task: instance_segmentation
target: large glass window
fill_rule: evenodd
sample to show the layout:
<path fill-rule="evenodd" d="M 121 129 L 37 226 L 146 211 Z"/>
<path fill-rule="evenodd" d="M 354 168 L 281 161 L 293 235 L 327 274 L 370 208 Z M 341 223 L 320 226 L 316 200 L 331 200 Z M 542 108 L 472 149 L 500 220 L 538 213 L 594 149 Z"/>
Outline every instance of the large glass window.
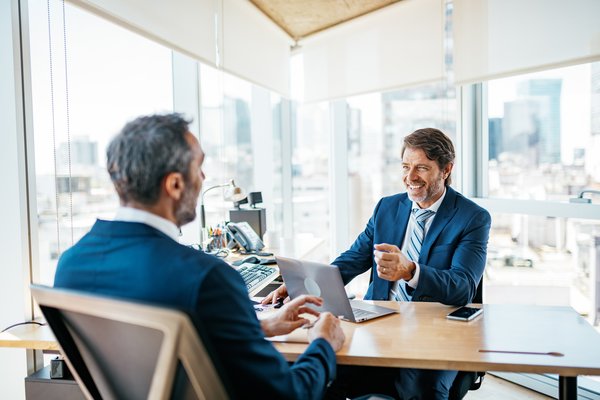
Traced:
<path fill-rule="evenodd" d="M 96 218 L 112 218 L 119 202 L 106 171 L 105 150 L 109 141 L 126 122 L 142 114 L 172 111 L 172 78 L 170 50 L 80 9 L 58 1 L 33 0 L 28 3 L 31 44 L 33 114 L 35 153 L 35 170 L 38 228 L 37 237 L 39 272 L 34 278 L 38 283 L 52 284 L 57 260 L 60 254 L 90 229 Z"/>
<path fill-rule="evenodd" d="M 584 188 L 600 188 L 600 76 L 600 63 L 581 65 L 490 81 L 488 85 L 489 147 L 488 192 L 489 197 L 563 201 L 578 194 Z"/>
<path fill-rule="evenodd" d="M 329 171 L 330 149 L 330 116 L 328 103 L 298 105 L 296 112 L 297 123 L 293 136 L 292 170 L 294 235 L 308 234 L 320 241 L 319 250 L 314 252 L 310 257 L 324 262 L 329 262 L 328 246 L 329 238 Z"/>
<path fill-rule="evenodd" d="M 267 208 L 267 230 L 281 232 L 282 218 L 282 170 L 281 147 L 282 125 L 281 116 L 282 101 L 281 97 L 236 77 L 211 67 L 200 65 L 201 99 L 202 104 L 200 137 L 203 148 L 206 154 L 204 191 L 213 186 L 225 183 L 232 179 L 247 193 L 257 191 L 263 194 L 263 203 L 257 206 Z M 206 192 L 204 199 L 207 227 L 213 227 L 229 220 L 228 210 L 235 206 L 232 202 L 224 200 L 222 188 Z"/>
<path fill-rule="evenodd" d="M 246 191 L 254 186 L 251 122 L 251 84 L 211 67 L 200 65 L 202 114 L 201 115 L 201 142 L 206 155 L 206 162 L 204 168 L 206 179 L 203 190 L 215 185 L 219 185 L 234 179 L 235 183 Z M 204 198 L 206 213 L 206 226 L 215 226 L 228 220 L 227 210 L 234 205 L 223 200 L 223 190 L 217 189 L 208 192 Z"/>
<path fill-rule="evenodd" d="M 600 214 L 594 211 L 598 206 L 594 204 L 561 207 L 585 189 L 599 190 L 600 183 L 600 63 L 591 63 L 490 81 L 487 85 L 488 135 L 488 151 L 486 177 L 488 198 L 497 198 L 489 202 L 492 219 L 485 284 L 484 298 L 486 302 L 507 303 L 507 302 L 570 305 L 583 315 L 588 315 L 597 321 L 595 307 L 598 295 L 594 277 L 598 274 L 594 253 L 595 240 L 600 237 Z"/>
<path fill-rule="evenodd" d="M 594 237 L 600 237 L 600 220 L 548 217 L 519 214 L 492 213 L 493 224 L 488 252 L 488 263 L 485 274 L 485 302 L 492 303 L 535 304 L 550 305 L 570 305 L 582 315 L 592 315 L 595 301 L 595 291 L 593 279 L 596 273 Z"/>

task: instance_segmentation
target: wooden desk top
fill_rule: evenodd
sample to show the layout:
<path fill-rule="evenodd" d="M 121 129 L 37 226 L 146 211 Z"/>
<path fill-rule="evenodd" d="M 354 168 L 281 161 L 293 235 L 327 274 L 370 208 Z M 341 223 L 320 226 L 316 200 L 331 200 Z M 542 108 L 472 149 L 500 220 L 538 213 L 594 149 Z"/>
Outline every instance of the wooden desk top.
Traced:
<path fill-rule="evenodd" d="M 58 351 L 59 347 L 51 330 L 47 325 L 41 326 L 33 324 L 28 324 L 14 327 L 7 331 L 0 334 L 0 347 L 33 349 L 38 350 L 47 350 Z"/>
<path fill-rule="evenodd" d="M 520 305 L 484 305 L 483 315 L 469 322 L 449 320 L 444 316 L 456 308 L 434 303 L 418 303 L 374 302 L 381 305 L 398 309 L 400 313 L 358 324 L 342 322 L 346 337 L 345 345 L 337 354 L 339 364 L 481 371 L 504 371 L 538 373 L 555 373 L 563 376 L 600 375 L 600 335 L 570 307 L 555 307 Z M 289 361 L 296 359 L 307 345 L 300 343 L 274 343 Z M 479 352 L 480 350 L 492 350 L 524 353 Z M 562 352 L 563 356 L 548 355 L 552 352 Z M 538 354 L 525 354 L 525 352 L 542 353 Z"/>
<path fill-rule="evenodd" d="M 563 376 L 600 375 L 600 335 L 570 307 L 561 307 L 522 305 L 483 305 L 484 311 L 481 316 L 470 322 L 449 320 L 444 317 L 455 308 L 435 303 L 416 303 L 374 302 L 381 305 L 398 309 L 401 313 L 358 324 L 342 322 L 346 337 L 345 345 L 337 354 L 339 364 L 481 371 L 505 371 L 535 373 L 555 373 Z M 23 325 L 0 334 L 0 347 L 25 348 L 44 350 L 59 350 L 58 346 L 48 326 Z M 307 343 L 273 343 L 289 361 L 293 361 L 305 350 Z M 481 349 L 524 353 L 480 353 Z M 559 352 L 564 356 L 555 356 L 547 353 Z"/>

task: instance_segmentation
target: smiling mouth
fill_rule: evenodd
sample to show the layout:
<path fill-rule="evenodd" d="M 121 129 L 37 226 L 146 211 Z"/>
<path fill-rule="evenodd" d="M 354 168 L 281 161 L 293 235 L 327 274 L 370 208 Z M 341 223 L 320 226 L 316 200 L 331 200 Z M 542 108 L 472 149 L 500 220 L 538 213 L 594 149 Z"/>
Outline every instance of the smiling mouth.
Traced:
<path fill-rule="evenodd" d="M 408 188 L 411 190 L 417 190 L 421 189 L 425 186 L 424 184 L 418 185 L 410 185 L 409 183 Z"/>

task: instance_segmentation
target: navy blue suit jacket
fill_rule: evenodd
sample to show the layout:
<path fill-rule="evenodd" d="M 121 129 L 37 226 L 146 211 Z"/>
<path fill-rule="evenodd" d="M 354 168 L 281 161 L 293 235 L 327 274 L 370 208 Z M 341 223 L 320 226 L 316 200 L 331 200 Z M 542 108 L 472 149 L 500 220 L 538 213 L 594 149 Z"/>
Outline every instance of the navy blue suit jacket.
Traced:
<path fill-rule="evenodd" d="M 488 241 L 491 219 L 489 213 L 448 186 L 447 192 L 424 239 L 419 258 L 420 272 L 418 286 L 412 294 L 412 301 L 430 301 L 453 305 L 463 305 L 472 301 L 485 267 Z M 374 244 L 387 243 L 401 247 L 406 231 L 411 211 L 412 203 L 405 192 L 380 199 L 365 229 L 358 237 L 349 250 L 341 254 L 333 263 L 338 266 L 345 284 L 358 275 L 372 268 L 372 281 L 364 299 L 379 300 L 387 300 L 392 283 L 378 277 L 373 254 Z"/>
<path fill-rule="evenodd" d="M 156 304 L 185 311 L 191 318 L 232 398 L 255 398 L 276 399 L 293 398 L 298 399 L 321 398 L 327 385 L 336 374 L 335 355 L 329 343 L 322 339 L 313 341 L 303 355 L 291 366 L 264 336 L 241 276 L 222 260 L 179 244 L 161 232 L 145 224 L 130 222 L 112 222 L 99 220 L 79 242 L 63 254 L 58 264 L 54 286 Z"/>

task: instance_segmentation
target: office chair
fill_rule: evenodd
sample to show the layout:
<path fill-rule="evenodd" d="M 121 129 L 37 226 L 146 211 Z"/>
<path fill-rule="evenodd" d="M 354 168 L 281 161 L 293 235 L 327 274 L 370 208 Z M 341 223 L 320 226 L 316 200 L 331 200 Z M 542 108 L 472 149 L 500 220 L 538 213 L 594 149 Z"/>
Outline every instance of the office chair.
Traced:
<path fill-rule="evenodd" d="M 485 372 L 459 371 L 454 381 L 450 390 L 449 397 L 450 400 L 460 400 L 466 395 L 469 390 L 476 390 L 480 388 L 484 378 Z M 483 275 L 477 287 L 477 290 L 472 302 L 479 304 L 483 304 Z"/>
<path fill-rule="evenodd" d="M 68 366 L 88 399 L 177 399 L 181 398 L 212 399 L 227 399 L 228 395 L 197 333 L 188 316 L 180 311 L 81 293 L 75 291 L 32 285 L 31 290 L 59 344 Z"/>

